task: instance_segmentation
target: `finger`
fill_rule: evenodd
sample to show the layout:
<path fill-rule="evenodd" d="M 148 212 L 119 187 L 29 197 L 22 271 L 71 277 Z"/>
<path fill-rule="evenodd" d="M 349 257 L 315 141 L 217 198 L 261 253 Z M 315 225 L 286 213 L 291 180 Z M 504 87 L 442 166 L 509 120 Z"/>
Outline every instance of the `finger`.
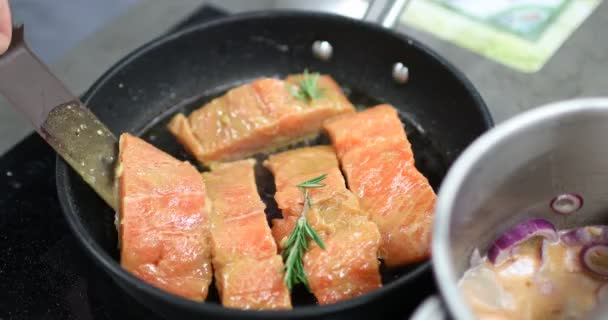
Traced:
<path fill-rule="evenodd" d="M 12 34 L 12 24 L 10 12 L 10 8 L 7 0 L 0 0 L 0 53 L 4 53 L 8 47 L 10 43 L 11 38 Z"/>

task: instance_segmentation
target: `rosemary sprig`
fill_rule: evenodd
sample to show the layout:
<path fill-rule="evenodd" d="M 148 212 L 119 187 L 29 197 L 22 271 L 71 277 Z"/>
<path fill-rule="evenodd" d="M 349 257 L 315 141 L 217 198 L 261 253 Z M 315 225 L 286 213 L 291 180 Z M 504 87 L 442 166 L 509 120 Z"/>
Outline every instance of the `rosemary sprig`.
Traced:
<path fill-rule="evenodd" d="M 326 178 L 328 174 L 324 174 L 303 182 L 297 185 L 300 189 L 304 196 L 304 203 L 302 211 L 292 232 L 285 243 L 282 255 L 285 262 L 284 270 L 285 272 L 284 281 L 290 291 L 297 283 L 303 284 L 310 292 L 310 288 L 305 274 L 302 260 L 304 252 L 309 251 L 308 242 L 311 238 L 320 248 L 324 250 L 325 246 L 322 240 L 315 230 L 308 222 L 306 218 L 307 209 L 312 208 L 312 203 L 308 194 L 308 188 L 320 188 L 326 186 L 320 182 Z"/>
<path fill-rule="evenodd" d="M 319 73 L 308 73 L 308 70 L 305 69 L 303 74 L 297 83 L 297 87 L 293 94 L 297 99 L 305 103 L 309 104 L 311 101 L 322 97 L 324 89 L 318 86 Z"/>

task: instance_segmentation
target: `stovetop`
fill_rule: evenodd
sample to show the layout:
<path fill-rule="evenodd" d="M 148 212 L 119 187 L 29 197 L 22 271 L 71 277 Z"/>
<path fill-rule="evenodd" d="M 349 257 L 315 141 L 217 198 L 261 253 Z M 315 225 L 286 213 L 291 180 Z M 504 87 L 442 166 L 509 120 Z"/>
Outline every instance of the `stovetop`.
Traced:
<path fill-rule="evenodd" d="M 62 213 L 56 193 L 55 180 L 55 152 L 37 135 L 31 134 L 0 158 L 0 319 L 67 319 L 92 320 L 119 319 L 158 319 L 155 315 L 123 293 L 103 271 L 92 262 L 71 233 Z M 226 15 L 226 13 L 205 5 L 168 32 L 173 32 L 187 26 Z"/>
<path fill-rule="evenodd" d="M 118 319 L 159 319 L 156 315 L 121 291 L 101 268 L 96 265 L 80 246 L 67 225 L 59 204 L 55 183 L 55 152 L 37 135 L 31 134 L 0 158 L 0 320 L 11 319 L 72 319 L 95 320 Z M 194 24 L 220 17 L 227 14 L 209 6 L 203 6 L 189 17 L 171 29 L 169 33 Z"/>

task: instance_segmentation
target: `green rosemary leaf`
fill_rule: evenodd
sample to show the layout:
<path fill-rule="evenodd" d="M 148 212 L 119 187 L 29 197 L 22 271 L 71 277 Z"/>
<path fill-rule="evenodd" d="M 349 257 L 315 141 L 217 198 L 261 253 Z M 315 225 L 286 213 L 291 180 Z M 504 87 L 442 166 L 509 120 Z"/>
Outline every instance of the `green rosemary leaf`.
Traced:
<path fill-rule="evenodd" d="M 319 235 L 317 233 L 308 222 L 306 222 L 305 229 L 306 233 L 310 239 L 311 238 L 321 249 L 325 250 L 325 247 L 323 242 Z"/>
<path fill-rule="evenodd" d="M 324 184 L 319 183 L 327 177 L 327 174 L 323 174 L 321 175 L 316 177 L 308 180 L 301 183 L 297 184 L 298 187 L 305 188 L 318 188 L 323 187 L 326 185 Z"/>
<path fill-rule="evenodd" d="M 319 73 L 308 73 L 308 70 L 305 69 L 303 74 L 300 78 L 297 83 L 297 90 L 292 93 L 296 98 L 307 104 L 316 99 L 322 97 L 324 89 L 319 87 L 318 84 Z"/>

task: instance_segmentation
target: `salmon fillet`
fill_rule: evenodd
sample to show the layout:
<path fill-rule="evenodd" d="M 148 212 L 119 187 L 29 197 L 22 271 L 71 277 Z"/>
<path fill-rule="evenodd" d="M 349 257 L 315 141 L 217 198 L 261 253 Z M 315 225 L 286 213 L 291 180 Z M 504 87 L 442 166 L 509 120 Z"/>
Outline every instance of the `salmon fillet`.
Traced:
<path fill-rule="evenodd" d="M 210 222 L 213 262 L 215 273 L 216 284 L 223 306 L 242 309 L 291 309 L 290 294 L 283 281 L 283 263 L 271 234 L 265 215 L 265 206 L 258 195 L 253 168 L 256 160 L 248 159 L 239 161 L 214 165 L 211 172 L 202 173 L 212 205 L 210 216 Z"/>
<path fill-rule="evenodd" d="M 325 244 L 325 251 L 310 241 L 310 251 L 304 254 L 303 264 L 311 290 L 320 304 L 333 303 L 351 298 L 380 287 L 381 281 L 377 256 L 380 236 L 377 226 L 369 220 L 366 213 L 359 208 L 358 199 L 346 188 L 335 153 L 330 146 L 318 146 L 291 150 L 270 156 L 264 164 L 274 175 L 276 190 L 275 198 L 284 218 L 272 220 L 274 239 L 282 246 L 293 229 L 302 211 L 304 203 L 303 194 L 296 185 L 302 182 L 326 173 L 328 177 L 323 180 L 325 187 L 309 189 L 309 195 L 314 207 L 307 212 L 307 220 L 317 232 Z"/>
<path fill-rule="evenodd" d="M 168 125 L 168 129 L 177 139 L 200 163 L 207 164 L 212 162 L 236 160 L 261 152 L 269 151 L 319 135 L 324 120 L 335 115 L 355 111 L 354 107 L 347 99 L 336 82 L 330 76 L 324 75 L 318 77 L 317 87 L 322 89 L 322 96 L 307 103 L 299 100 L 292 93 L 298 89 L 297 82 L 303 75 L 293 75 L 283 80 L 268 78 L 262 78 L 228 91 L 225 95 L 215 99 L 186 116 L 182 114 L 175 115 Z"/>
<path fill-rule="evenodd" d="M 330 137 L 339 159 L 350 189 L 359 198 L 362 209 L 368 211 L 372 220 L 376 223 L 382 236 L 380 248 L 380 256 L 388 266 L 398 266 L 420 261 L 429 257 L 430 253 L 432 218 L 436 196 L 428 181 L 415 167 L 412 150 L 396 110 L 391 105 L 379 105 L 358 113 L 336 117 L 325 122 L 324 126 Z"/>
<path fill-rule="evenodd" d="M 209 244 L 208 215 L 208 204 L 205 199 L 205 186 L 199 173 L 192 165 L 178 160 L 140 139 L 127 133 L 120 136 L 120 150 L 118 167 L 120 194 L 120 215 L 121 265 L 129 272 L 152 285 L 174 294 L 193 300 L 201 301 L 205 300 L 212 277 L 211 252 Z"/>

